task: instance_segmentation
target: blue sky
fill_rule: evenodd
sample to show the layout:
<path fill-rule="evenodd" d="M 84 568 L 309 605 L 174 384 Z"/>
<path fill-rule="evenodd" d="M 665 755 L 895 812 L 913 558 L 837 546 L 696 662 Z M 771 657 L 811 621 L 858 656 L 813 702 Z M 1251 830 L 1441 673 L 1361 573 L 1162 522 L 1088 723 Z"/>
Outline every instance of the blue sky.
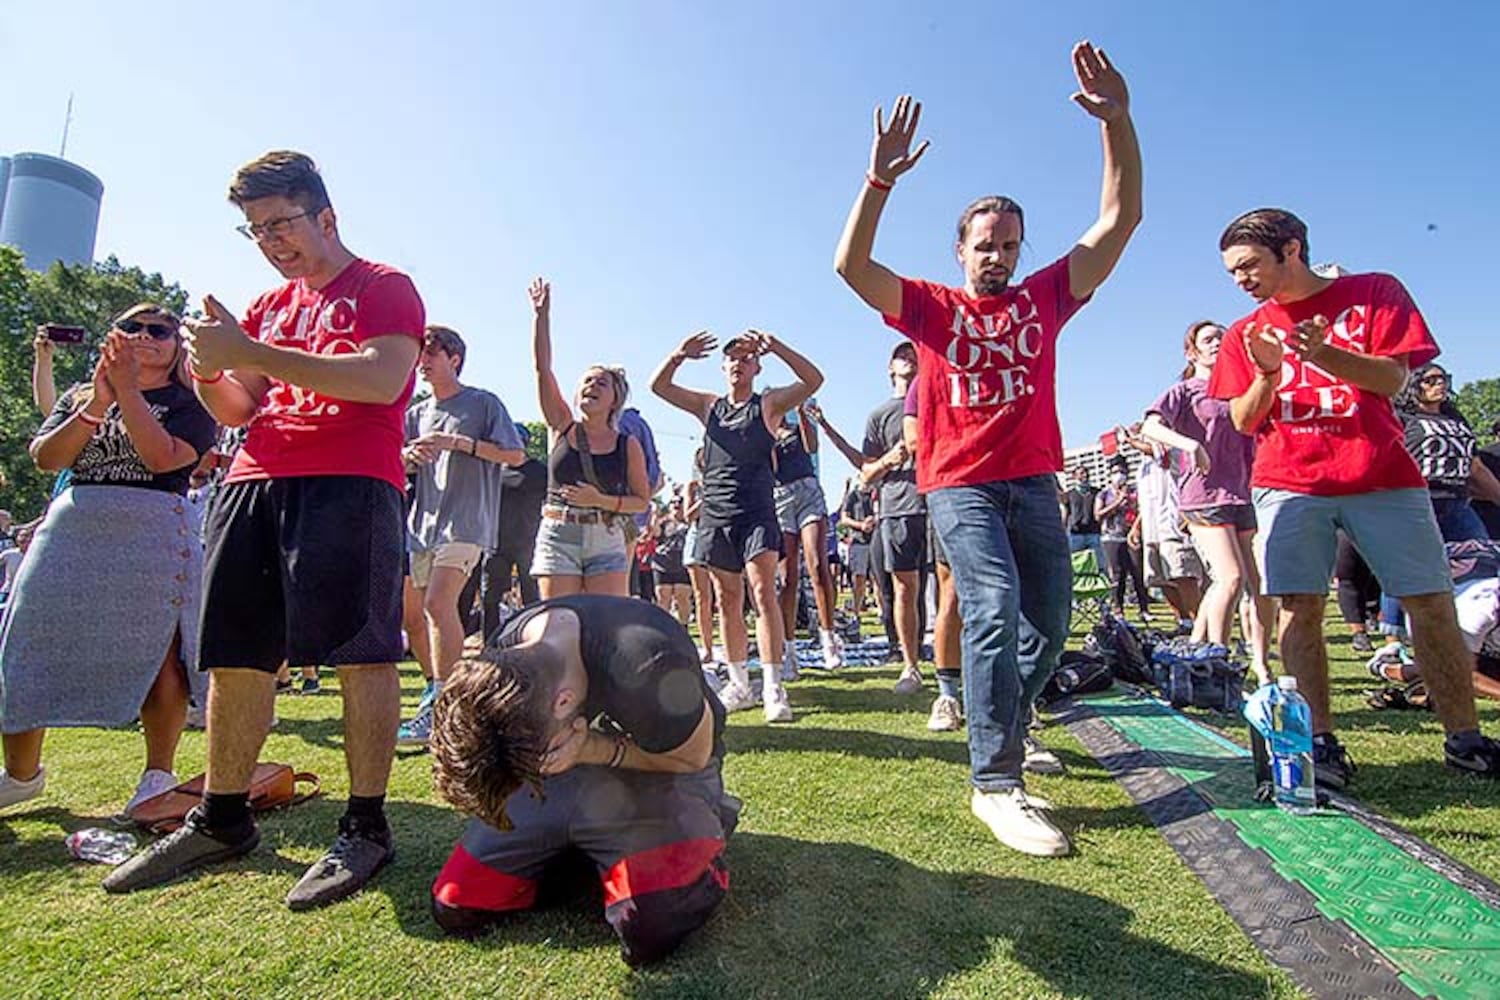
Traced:
<path fill-rule="evenodd" d="M 1231 320 L 1248 309 L 1219 264 L 1216 236 L 1233 215 L 1261 204 L 1289 207 L 1308 220 L 1313 259 L 1398 274 L 1421 304 L 1459 381 L 1497 375 L 1482 262 L 1498 205 L 1491 176 L 1500 153 L 1485 40 L 1500 37 L 1500 9 L 1488 4 L 1305 3 L 967 4 L 757 4 L 729 11 L 692 3 L 486 4 L 325 3 L 241 5 L 88 3 L 11 5 L 0 27 L 0 152 L 56 151 L 68 92 L 77 94 L 69 154 L 107 184 L 97 251 L 167 274 L 197 295 L 212 291 L 237 311 L 276 276 L 232 227 L 240 220 L 223 195 L 233 168 L 270 147 L 302 148 L 320 161 L 351 250 L 408 269 L 425 297 L 430 319 L 461 329 L 472 346 L 466 380 L 496 390 L 519 419 L 539 414 L 530 367 L 527 281 L 538 273 L 552 279 L 558 375 L 570 387 L 590 360 L 626 363 L 637 402 L 658 431 L 669 475 L 685 475 L 697 425 L 651 398 L 645 386 L 657 361 L 694 330 L 772 329 L 808 353 L 830 378 L 820 398 L 833 421 L 856 440 L 868 411 L 888 393 L 884 364 L 896 336 L 848 292 L 831 270 L 832 251 L 868 159 L 871 108 L 909 90 L 925 103 L 921 131 L 934 146 L 891 198 L 875 253 L 899 272 L 957 284 L 952 227 L 961 208 L 979 194 L 1009 193 L 1028 211 L 1027 270 L 1063 254 L 1096 215 L 1100 160 L 1097 127 L 1071 103 L 1070 45 L 1084 36 L 1103 46 L 1128 76 L 1146 164 L 1145 221 L 1115 274 L 1062 338 L 1058 395 L 1070 447 L 1139 412 L 1179 371 L 1181 331 L 1199 315 Z M 687 365 L 683 380 L 709 389 L 722 383 L 716 366 Z M 831 453 L 822 468 L 830 493 L 849 470 Z"/>

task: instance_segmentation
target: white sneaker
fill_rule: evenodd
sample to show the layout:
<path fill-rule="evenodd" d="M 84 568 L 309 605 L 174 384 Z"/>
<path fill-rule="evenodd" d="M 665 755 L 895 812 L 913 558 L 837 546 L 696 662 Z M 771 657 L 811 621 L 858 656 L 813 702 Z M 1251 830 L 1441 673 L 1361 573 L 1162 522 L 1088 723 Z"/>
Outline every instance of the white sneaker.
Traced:
<path fill-rule="evenodd" d="M 39 768 L 37 775 L 25 782 L 13 778 L 0 768 L 0 809 L 23 802 L 41 795 L 45 787 L 45 768 Z"/>
<path fill-rule="evenodd" d="M 800 671 L 795 642 L 788 640 L 784 648 L 784 658 L 781 665 L 780 680 L 784 682 L 794 681 L 800 679 Z"/>
<path fill-rule="evenodd" d="M 845 666 L 842 641 L 836 634 L 829 632 L 824 634 L 822 641 L 823 669 L 832 670 L 840 669 Z"/>
<path fill-rule="evenodd" d="M 159 769 L 148 769 L 143 774 L 134 792 L 120 812 L 128 816 L 132 810 L 145 801 L 176 786 L 179 782 L 175 774 Z"/>
<path fill-rule="evenodd" d="M 784 687 L 778 684 L 773 688 L 767 688 L 764 693 L 764 718 L 767 723 L 788 723 L 793 721 L 794 716 Z"/>
<path fill-rule="evenodd" d="M 753 690 L 747 686 L 731 683 L 723 688 L 718 694 L 727 714 L 752 708 L 756 705 L 757 699 Z"/>
<path fill-rule="evenodd" d="M 1024 738 L 1024 759 L 1022 767 L 1024 771 L 1040 774 L 1064 774 L 1066 769 L 1060 758 L 1037 738 L 1029 735 Z"/>
<path fill-rule="evenodd" d="M 923 689 L 923 679 L 919 669 L 913 666 L 906 666 L 893 687 L 894 694 L 903 695 L 915 694 Z"/>
<path fill-rule="evenodd" d="M 206 714 L 206 707 L 191 704 L 187 711 L 185 722 L 185 728 L 195 730 L 205 730 L 207 725 Z"/>
<path fill-rule="evenodd" d="M 717 695 L 724 687 L 725 683 L 714 668 L 710 666 L 704 666 L 702 670 L 706 685 Z"/>
<path fill-rule="evenodd" d="M 963 722 L 960 704 L 955 697 L 940 694 L 932 704 L 927 729 L 934 732 L 949 732 L 961 730 Z"/>
<path fill-rule="evenodd" d="M 975 816 L 985 823 L 1002 844 L 1025 854 L 1041 857 L 1056 857 L 1068 854 L 1071 848 L 1068 838 L 1043 812 L 1036 800 L 1029 799 L 1023 789 L 1017 788 L 991 792 L 982 791 L 975 788 L 971 798 L 971 809 Z"/>

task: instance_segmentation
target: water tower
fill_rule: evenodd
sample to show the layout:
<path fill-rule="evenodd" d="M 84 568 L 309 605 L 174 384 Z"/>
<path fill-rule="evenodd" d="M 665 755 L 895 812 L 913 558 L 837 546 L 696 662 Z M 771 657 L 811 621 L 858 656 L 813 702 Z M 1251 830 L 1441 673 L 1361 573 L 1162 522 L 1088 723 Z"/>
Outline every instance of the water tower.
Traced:
<path fill-rule="evenodd" d="M 104 185 L 94 174 L 64 159 L 40 153 L 19 153 L 2 162 L 9 166 L 0 166 L 0 179 L 5 179 L 3 205 L 0 209 L 0 243 L 17 246 L 30 270 L 45 270 L 55 261 L 71 264 L 91 264 Z"/>

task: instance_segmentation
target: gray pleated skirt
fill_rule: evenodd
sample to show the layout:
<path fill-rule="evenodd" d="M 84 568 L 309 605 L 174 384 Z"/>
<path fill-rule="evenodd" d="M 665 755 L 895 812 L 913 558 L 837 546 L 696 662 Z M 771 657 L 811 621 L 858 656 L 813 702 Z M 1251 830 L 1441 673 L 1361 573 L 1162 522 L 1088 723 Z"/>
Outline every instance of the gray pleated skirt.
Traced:
<path fill-rule="evenodd" d="M 208 677 L 196 669 L 203 555 L 191 507 L 182 496 L 143 488 L 107 486 L 73 486 L 55 498 L 22 563 L 0 626 L 0 732 L 17 733 L 42 727 L 121 726 L 135 720 L 176 633 L 181 635 L 181 657 L 195 701 L 204 705 Z"/>

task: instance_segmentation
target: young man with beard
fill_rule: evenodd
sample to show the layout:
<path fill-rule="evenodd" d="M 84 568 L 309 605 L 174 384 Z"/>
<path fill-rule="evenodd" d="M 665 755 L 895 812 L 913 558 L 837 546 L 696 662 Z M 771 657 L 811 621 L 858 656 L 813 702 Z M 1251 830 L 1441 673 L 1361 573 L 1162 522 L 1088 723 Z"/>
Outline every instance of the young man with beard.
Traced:
<path fill-rule="evenodd" d="M 403 415 L 424 333 L 424 307 L 409 277 L 392 268 L 355 257 L 341 242 L 338 220 L 313 161 L 301 152 L 275 151 L 239 168 L 228 197 L 246 216 L 240 230 L 287 281 L 253 301 L 241 323 L 211 295 L 204 302 L 206 317 L 184 326 L 194 380 L 204 405 L 224 426 L 249 428 L 208 519 L 199 668 L 211 671 L 206 794 L 182 827 L 122 864 L 103 883 L 113 893 L 159 885 L 202 866 L 248 854 L 261 839 L 249 809 L 247 788 L 271 719 L 277 666 L 336 665 L 344 703 L 344 740 L 352 793 L 332 849 L 311 867 L 286 898 L 291 909 L 306 909 L 350 896 L 395 856 L 383 807 L 401 709 L 396 663 L 401 657 Z"/>
<path fill-rule="evenodd" d="M 403 458 L 415 475 L 407 538 L 411 569 L 405 583 L 412 590 L 404 604 L 414 611 L 406 627 L 413 651 L 431 679 L 413 718 L 400 726 L 397 742 L 405 746 L 425 746 L 432 727 L 432 704 L 449 671 L 461 655 L 466 630 L 459 606 L 460 593 L 486 553 L 495 551 L 502 499 L 501 467 L 519 465 L 526 455 L 506 407 L 492 392 L 463 384 L 459 379 L 466 357 L 466 345 L 456 330 L 436 325 L 428 327 L 417 367 L 433 394 L 406 412 Z"/>
<path fill-rule="evenodd" d="M 911 148 L 921 108 L 905 95 L 897 101 L 888 127 L 878 109 L 869 171 L 836 251 L 835 268 L 857 295 L 916 343 L 920 360 L 918 484 L 950 560 L 963 622 L 962 662 L 972 777 L 972 809 L 1003 844 L 1032 855 L 1065 855 L 1070 842 L 1023 789 L 1024 738 L 1030 705 L 1055 666 L 1068 632 L 1071 606 L 1071 570 L 1055 475 L 1064 464 L 1055 401 L 1056 340 L 1063 325 L 1110 274 L 1141 217 L 1141 166 L 1125 81 L 1103 53 L 1084 41 L 1072 50 L 1080 91 L 1072 99 L 1101 125 L 1105 164 L 1099 218 L 1067 255 L 1011 287 L 1025 229 L 1021 207 L 1009 198 L 983 197 L 961 213 L 955 250 L 966 280 L 961 288 L 903 278 L 870 258 L 878 219 L 897 178 L 913 167 L 928 145 Z"/>
<path fill-rule="evenodd" d="M 1316 781 L 1343 789 L 1355 768 L 1333 733 L 1323 615 L 1340 528 L 1364 556 L 1387 595 L 1397 597 L 1412 621 L 1416 656 L 1433 705 L 1445 729 L 1444 758 L 1448 766 L 1490 777 L 1500 776 L 1500 745 L 1479 733 L 1470 674 L 1472 660 L 1457 622 L 1449 565 L 1422 473 L 1404 446 L 1404 433 L 1389 400 L 1403 388 L 1411 368 L 1427 363 L 1440 353 L 1421 314 L 1397 278 L 1377 273 L 1323 277 L 1308 268 L 1307 227 L 1292 212 L 1262 208 L 1235 219 L 1222 234 L 1220 248 L 1228 273 L 1259 305 L 1225 333 L 1207 394 L 1231 401 L 1231 416 L 1237 429 L 1257 439 L 1251 476 L 1267 595 L 1280 597 L 1280 649 L 1285 665 L 1312 709 Z"/>

